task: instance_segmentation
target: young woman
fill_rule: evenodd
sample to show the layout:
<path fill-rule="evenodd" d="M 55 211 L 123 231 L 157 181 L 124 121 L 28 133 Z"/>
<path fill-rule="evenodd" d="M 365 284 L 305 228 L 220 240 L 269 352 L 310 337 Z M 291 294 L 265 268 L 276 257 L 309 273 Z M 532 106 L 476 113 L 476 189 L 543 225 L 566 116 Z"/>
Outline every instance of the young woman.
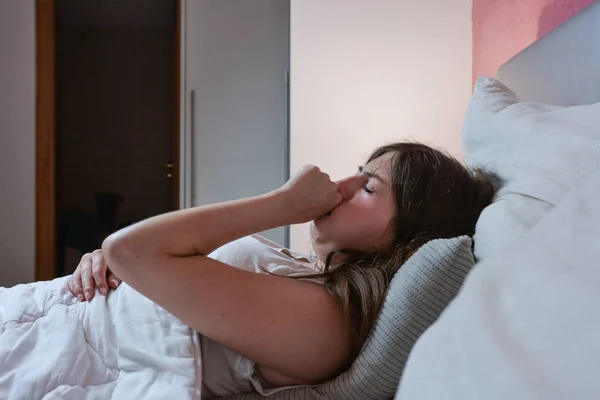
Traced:
<path fill-rule="evenodd" d="M 478 215 L 491 202 L 495 192 L 494 179 L 479 171 L 470 171 L 454 159 L 439 151 L 418 143 L 398 143 L 378 148 L 357 174 L 335 183 L 315 166 L 306 166 L 280 189 L 257 197 L 178 211 L 151 218 L 117 232 L 106 239 L 101 249 L 83 257 L 69 283 L 70 291 L 81 300 L 92 300 L 96 288 L 104 295 L 118 286 L 121 279 L 196 330 L 202 339 L 202 358 L 206 361 L 203 376 L 203 398 L 256 390 L 265 394 L 286 386 L 318 384 L 332 378 L 349 366 L 360 349 L 376 319 L 391 279 L 407 258 L 428 240 L 473 234 Z M 272 228 L 310 221 L 314 257 L 302 257 L 254 234 Z"/>

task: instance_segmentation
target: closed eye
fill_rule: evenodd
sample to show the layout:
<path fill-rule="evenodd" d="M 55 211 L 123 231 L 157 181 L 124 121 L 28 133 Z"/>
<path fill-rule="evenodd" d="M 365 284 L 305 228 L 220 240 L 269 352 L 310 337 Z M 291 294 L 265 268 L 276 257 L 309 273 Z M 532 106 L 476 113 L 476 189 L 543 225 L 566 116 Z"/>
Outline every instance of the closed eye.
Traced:
<path fill-rule="evenodd" d="M 363 190 L 369 194 L 374 194 L 374 191 L 370 189 L 366 186 L 363 186 Z"/>

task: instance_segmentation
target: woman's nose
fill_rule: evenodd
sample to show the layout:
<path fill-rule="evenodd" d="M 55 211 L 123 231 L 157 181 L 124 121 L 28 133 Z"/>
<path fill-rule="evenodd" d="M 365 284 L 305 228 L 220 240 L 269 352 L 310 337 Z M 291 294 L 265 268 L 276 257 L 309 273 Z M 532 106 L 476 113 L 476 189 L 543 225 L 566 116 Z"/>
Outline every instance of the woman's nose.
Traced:
<path fill-rule="evenodd" d="M 360 190 L 363 186 L 367 184 L 369 179 L 364 175 L 355 175 L 341 180 L 337 183 L 341 193 L 342 193 L 344 202 L 352 198 L 356 192 Z"/>

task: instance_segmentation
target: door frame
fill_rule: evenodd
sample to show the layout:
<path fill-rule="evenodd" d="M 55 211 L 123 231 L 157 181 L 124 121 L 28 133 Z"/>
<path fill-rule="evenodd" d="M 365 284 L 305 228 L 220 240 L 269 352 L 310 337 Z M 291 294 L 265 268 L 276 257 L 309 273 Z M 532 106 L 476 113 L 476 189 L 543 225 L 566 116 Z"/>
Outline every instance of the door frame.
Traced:
<path fill-rule="evenodd" d="M 36 121 L 35 211 L 35 280 L 50 280 L 57 277 L 57 227 L 56 204 L 56 66 L 56 0 L 35 0 L 36 76 Z M 176 19 L 174 79 L 173 144 L 172 176 L 173 180 L 173 205 L 175 209 L 180 208 L 180 128 L 181 54 L 181 0 L 176 0 Z"/>

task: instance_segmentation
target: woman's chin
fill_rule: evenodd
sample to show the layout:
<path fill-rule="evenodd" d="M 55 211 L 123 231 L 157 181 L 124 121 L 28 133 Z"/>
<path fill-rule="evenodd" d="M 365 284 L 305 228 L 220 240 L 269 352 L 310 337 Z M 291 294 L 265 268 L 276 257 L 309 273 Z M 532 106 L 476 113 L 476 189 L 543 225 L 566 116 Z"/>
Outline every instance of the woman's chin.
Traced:
<path fill-rule="evenodd" d="M 322 217 L 310 223 L 310 235 L 312 247 L 318 257 L 325 261 L 328 253 L 332 250 L 331 237 L 331 228 L 330 223 L 327 217 Z"/>
<path fill-rule="evenodd" d="M 310 230 L 311 236 L 315 237 L 317 236 L 321 236 L 322 234 L 323 227 L 326 223 L 327 218 L 323 216 L 315 220 L 310 223 Z"/>
<path fill-rule="evenodd" d="M 329 242 L 333 235 L 334 237 L 337 230 L 335 226 L 335 219 L 330 214 L 329 216 L 325 215 L 315 220 L 311 223 L 310 230 L 311 237 L 320 243 Z"/>

